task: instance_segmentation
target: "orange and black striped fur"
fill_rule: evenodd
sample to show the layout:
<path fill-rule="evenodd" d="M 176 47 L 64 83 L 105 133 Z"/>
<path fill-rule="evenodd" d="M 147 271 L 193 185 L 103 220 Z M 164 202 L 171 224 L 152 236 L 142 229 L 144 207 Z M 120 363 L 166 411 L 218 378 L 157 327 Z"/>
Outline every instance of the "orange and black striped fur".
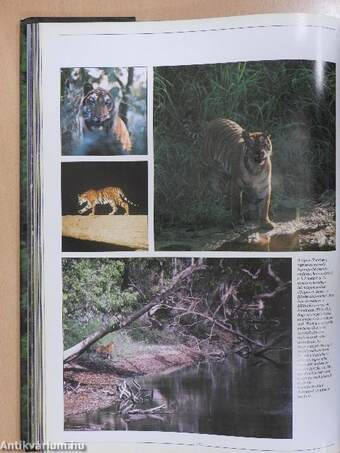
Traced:
<path fill-rule="evenodd" d="M 238 224 L 244 222 L 243 213 L 242 198 L 244 193 L 249 194 L 258 212 L 259 219 L 261 226 L 268 228 L 273 228 L 274 224 L 269 217 L 269 212 L 271 197 L 272 163 L 271 165 L 272 146 L 270 135 L 262 132 L 256 132 L 250 133 L 245 130 L 238 124 L 230 119 L 220 118 L 210 122 L 207 128 L 204 147 L 204 158 L 215 161 L 230 179 L 230 201 L 233 223 Z"/>
<path fill-rule="evenodd" d="M 111 209 L 112 209 L 109 215 L 113 215 L 117 212 L 118 208 L 122 208 L 125 212 L 125 216 L 129 214 L 129 205 L 138 206 L 129 200 L 128 200 L 121 188 L 117 187 L 105 187 L 105 188 L 96 190 L 92 189 L 86 191 L 78 195 L 78 201 L 79 207 L 86 203 L 85 207 L 81 208 L 78 212 L 81 214 L 83 214 L 89 210 L 91 210 L 90 215 L 94 215 L 96 205 L 110 205 Z"/>
<path fill-rule="evenodd" d="M 100 355 L 104 356 L 105 358 L 109 358 L 112 354 L 114 349 L 114 345 L 113 342 L 111 342 L 105 345 L 99 345 L 95 348 L 95 352 Z"/>
<path fill-rule="evenodd" d="M 86 154 L 129 154 L 132 148 L 132 144 L 128 130 L 123 120 L 119 117 L 114 100 L 110 92 L 101 88 L 95 88 L 87 82 L 84 86 L 84 92 L 80 107 L 79 117 L 80 123 L 80 131 L 86 150 Z"/>

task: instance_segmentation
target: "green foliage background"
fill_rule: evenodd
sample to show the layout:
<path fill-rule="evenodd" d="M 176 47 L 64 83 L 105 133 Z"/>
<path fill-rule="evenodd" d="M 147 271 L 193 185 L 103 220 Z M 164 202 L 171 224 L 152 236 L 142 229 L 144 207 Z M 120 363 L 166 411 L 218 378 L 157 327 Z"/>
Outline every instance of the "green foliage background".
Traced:
<path fill-rule="evenodd" d="M 107 319 L 114 315 L 127 313 L 136 304 L 137 296 L 134 290 L 129 287 L 124 287 L 125 264 L 122 260 L 102 259 L 63 259 L 63 309 L 64 325 L 64 344 L 66 348 L 71 346 L 85 337 L 91 332 L 107 321 Z"/>
<path fill-rule="evenodd" d="M 121 259 L 99 258 L 66 258 L 62 260 L 63 274 L 63 312 L 64 348 L 67 349 L 93 333 L 114 316 L 119 315 L 123 318 L 148 303 L 163 290 L 171 285 L 173 277 L 191 264 L 191 258 L 131 258 Z M 210 299 L 221 281 L 243 281 L 239 293 L 240 297 L 250 301 L 255 292 L 262 292 L 273 286 L 265 271 L 269 259 L 256 258 L 252 259 L 232 259 L 205 259 L 206 269 L 195 274 L 191 283 L 179 285 L 177 295 L 178 299 L 189 292 L 193 296 Z M 127 329 L 127 335 L 124 340 L 120 331 L 109 335 L 119 342 L 127 342 L 132 339 L 140 342 L 165 344 L 178 341 L 175 333 L 168 330 L 160 331 L 145 326 L 137 321 Z M 271 262 L 273 268 L 284 281 L 291 280 L 291 259 L 277 258 Z M 279 316 L 282 322 L 290 323 L 290 296 L 274 306 L 275 316 Z M 244 267 L 253 274 L 260 269 L 264 272 L 263 277 L 257 280 L 245 278 Z M 103 343 L 109 341 L 105 336 Z"/>
<path fill-rule="evenodd" d="M 118 315 L 125 316 L 149 302 L 161 288 L 160 280 L 164 286 L 172 279 L 172 264 L 171 259 L 110 259 L 100 258 L 84 259 L 68 258 L 62 260 L 63 280 L 63 317 L 64 349 L 71 347 L 99 328 L 113 316 Z M 132 326 L 128 333 L 134 337 L 146 341 L 154 337 L 153 333 L 144 329 L 140 333 L 138 327 Z M 178 272 L 191 263 L 191 258 L 179 260 L 176 267 Z M 111 336 L 117 336 L 117 332 Z M 108 340 L 104 338 L 104 343 Z"/>
<path fill-rule="evenodd" d="M 201 143 L 207 121 L 220 117 L 230 118 L 250 131 L 262 130 L 271 134 L 273 145 L 273 187 L 272 208 L 274 217 L 280 213 L 283 217 L 293 215 L 297 209 L 304 208 L 319 199 L 320 195 L 335 188 L 335 64 L 309 61 L 265 61 L 191 66 L 161 67 L 155 69 L 154 83 L 155 203 L 155 225 L 158 232 L 165 226 L 201 225 L 206 226 L 227 222 L 229 207 L 228 187 L 224 179 L 217 185 L 208 185 L 208 179 L 215 178 L 216 174 L 207 174 L 205 157 L 201 155 Z"/>

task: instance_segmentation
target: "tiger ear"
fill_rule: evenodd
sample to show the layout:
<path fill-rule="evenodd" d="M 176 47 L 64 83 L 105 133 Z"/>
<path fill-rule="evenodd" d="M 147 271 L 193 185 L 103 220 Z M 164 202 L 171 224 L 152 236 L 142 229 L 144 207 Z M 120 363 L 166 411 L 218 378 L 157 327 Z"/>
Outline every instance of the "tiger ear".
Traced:
<path fill-rule="evenodd" d="M 93 91 L 93 87 L 91 83 L 85 83 L 83 88 L 84 96 L 86 96 L 89 92 Z"/>

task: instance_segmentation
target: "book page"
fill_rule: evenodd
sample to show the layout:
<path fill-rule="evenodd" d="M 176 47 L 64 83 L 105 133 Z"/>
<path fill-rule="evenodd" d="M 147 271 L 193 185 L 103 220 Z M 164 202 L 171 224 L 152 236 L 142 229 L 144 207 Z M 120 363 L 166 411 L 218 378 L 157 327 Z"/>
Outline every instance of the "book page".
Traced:
<path fill-rule="evenodd" d="M 336 104 L 337 22 L 329 18 L 305 15 L 267 15 L 179 22 L 40 24 L 42 145 L 45 438 L 51 442 L 84 442 L 88 451 L 210 451 L 214 448 L 239 451 L 338 451 L 337 400 L 337 270 L 335 208 L 336 180 Z"/>

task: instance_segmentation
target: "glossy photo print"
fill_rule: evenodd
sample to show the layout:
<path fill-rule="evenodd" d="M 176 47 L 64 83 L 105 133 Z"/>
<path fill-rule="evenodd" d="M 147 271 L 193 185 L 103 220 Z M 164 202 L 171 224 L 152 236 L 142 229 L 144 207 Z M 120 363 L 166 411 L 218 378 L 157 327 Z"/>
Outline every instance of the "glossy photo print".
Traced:
<path fill-rule="evenodd" d="M 280 439 L 292 439 L 292 321 L 291 258 L 238 258 L 218 259 L 173 257 L 169 258 L 68 258 L 62 259 L 63 281 L 64 394 L 64 429 L 71 431 L 157 431 Z"/>
<path fill-rule="evenodd" d="M 155 250 L 176 251 L 326 251 L 335 249 L 335 64 L 321 61 L 281 60 L 202 65 L 161 67 L 155 68 L 154 81 L 155 231 Z"/>
<path fill-rule="evenodd" d="M 147 129 L 146 68 L 140 67 L 131 67 L 127 68 L 62 68 L 61 73 L 61 111 L 60 109 L 62 151 L 62 155 L 140 155 L 147 154 Z"/>
<path fill-rule="evenodd" d="M 62 194 L 62 250 L 71 252 L 124 251 L 148 250 L 148 235 L 147 216 L 148 212 L 147 173 L 147 162 L 63 162 L 62 167 L 61 180 Z"/>

